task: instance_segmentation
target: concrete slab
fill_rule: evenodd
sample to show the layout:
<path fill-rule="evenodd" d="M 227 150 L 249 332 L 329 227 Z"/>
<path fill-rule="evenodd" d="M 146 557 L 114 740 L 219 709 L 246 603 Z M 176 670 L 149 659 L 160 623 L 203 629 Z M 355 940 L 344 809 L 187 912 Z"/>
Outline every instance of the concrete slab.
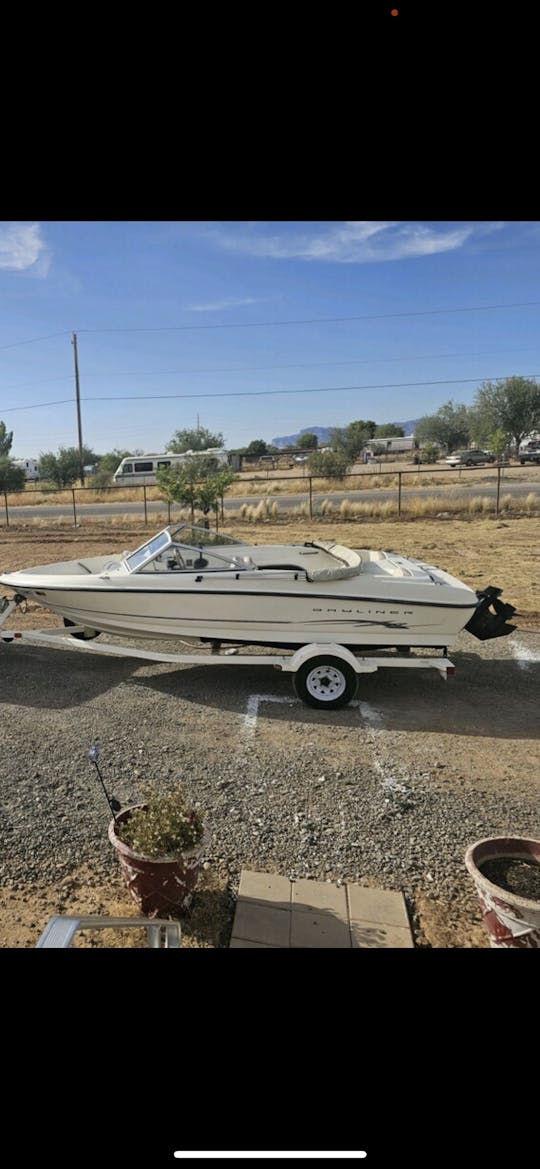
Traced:
<path fill-rule="evenodd" d="M 237 938 L 233 938 L 230 942 L 229 948 L 264 948 L 269 949 L 284 948 L 267 944 L 267 943 L 249 941 Z"/>
<path fill-rule="evenodd" d="M 311 913 L 314 909 L 319 913 L 325 911 L 336 914 L 346 921 L 347 917 L 346 887 L 330 883 L 310 881 L 305 878 L 292 882 L 292 907 L 295 912 L 307 911 Z"/>
<path fill-rule="evenodd" d="M 292 881 L 279 875 L 242 870 L 238 897 L 230 944 L 232 948 L 415 948 L 403 894 L 392 890 L 374 889 L 357 885 L 305 880 Z"/>
<path fill-rule="evenodd" d="M 290 945 L 294 948 L 321 948 L 326 947 L 351 949 L 351 934 L 348 921 L 334 916 L 327 912 L 318 913 L 302 911 L 304 912 L 292 912 Z"/>
<path fill-rule="evenodd" d="M 349 914 L 351 920 L 371 921 L 377 923 L 382 922 L 392 925 L 408 928 L 409 922 L 403 894 L 395 891 L 372 888 L 351 884 L 347 886 L 347 891 Z"/>
<path fill-rule="evenodd" d="M 291 884 L 290 880 L 280 875 L 263 873 L 246 870 L 242 870 L 240 880 L 238 899 L 248 898 L 259 901 L 266 901 L 277 907 L 289 909 L 291 899 Z"/>
<path fill-rule="evenodd" d="M 274 908 L 263 901 L 244 900 L 237 902 L 232 938 L 267 944 L 273 946 L 290 947 L 291 916 L 288 909 Z"/>
<path fill-rule="evenodd" d="M 350 923 L 352 943 L 353 948 L 415 948 L 409 928 L 387 925 L 383 923 L 363 922 L 356 921 Z"/>

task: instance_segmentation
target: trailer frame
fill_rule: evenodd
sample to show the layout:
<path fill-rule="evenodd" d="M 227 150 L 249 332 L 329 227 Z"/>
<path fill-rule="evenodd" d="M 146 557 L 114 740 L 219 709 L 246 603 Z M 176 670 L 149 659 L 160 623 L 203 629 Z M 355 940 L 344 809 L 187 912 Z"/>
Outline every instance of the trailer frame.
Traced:
<path fill-rule="evenodd" d="M 220 642 L 212 642 L 210 652 L 172 653 L 141 649 L 114 643 L 95 643 L 95 633 L 78 624 L 48 629 L 6 630 L 4 624 L 25 598 L 0 598 L 0 644 L 22 644 L 52 646 L 111 656 L 134 658 L 149 662 L 189 665 L 265 665 L 293 675 L 292 680 L 296 695 L 308 705 L 320 709 L 335 709 L 347 705 L 356 694 L 360 675 L 375 672 L 381 668 L 416 669 L 435 669 L 445 682 L 456 670 L 444 647 L 441 656 L 414 656 L 405 648 L 394 653 L 385 651 L 367 655 L 355 653 L 345 646 L 335 643 L 307 643 L 295 651 L 242 654 L 236 646 L 224 649 Z"/>

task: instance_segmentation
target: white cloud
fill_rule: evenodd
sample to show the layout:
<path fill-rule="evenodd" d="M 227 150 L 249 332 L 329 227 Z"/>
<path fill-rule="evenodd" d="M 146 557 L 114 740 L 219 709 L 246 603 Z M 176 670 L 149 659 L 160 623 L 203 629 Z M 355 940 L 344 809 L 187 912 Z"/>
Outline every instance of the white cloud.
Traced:
<path fill-rule="evenodd" d="M 49 270 L 50 256 L 49 248 L 41 236 L 40 224 L 5 223 L 0 225 L 0 269 L 19 272 L 31 270 L 34 275 L 45 276 Z"/>
<path fill-rule="evenodd" d="M 244 305 L 259 303 L 265 298 L 259 298 L 245 297 L 247 298 L 229 299 L 203 304 L 191 305 L 187 306 L 188 310 L 199 312 L 213 311 L 238 307 Z"/>
<path fill-rule="evenodd" d="M 392 221 L 350 221 L 339 224 L 321 224 L 304 231 L 279 231 L 270 235 L 258 234 L 254 231 L 243 235 L 223 229 L 211 233 L 220 245 L 226 249 L 264 258 L 289 259 L 357 264 L 419 257 L 458 249 L 472 237 L 500 229 L 504 223 L 424 223 Z"/>

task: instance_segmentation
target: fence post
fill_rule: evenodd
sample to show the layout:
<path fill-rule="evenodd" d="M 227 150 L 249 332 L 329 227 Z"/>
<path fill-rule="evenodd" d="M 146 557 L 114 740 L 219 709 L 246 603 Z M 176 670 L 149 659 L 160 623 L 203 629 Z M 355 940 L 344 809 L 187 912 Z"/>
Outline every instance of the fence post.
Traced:
<path fill-rule="evenodd" d="M 170 525 L 171 521 L 171 502 L 169 498 L 167 499 L 168 519 L 168 525 Z"/>
<path fill-rule="evenodd" d="M 72 494 L 73 510 L 74 522 L 74 526 L 77 526 L 77 516 L 76 509 L 75 492 L 75 488 L 72 487 Z"/>
<path fill-rule="evenodd" d="M 309 515 L 311 520 L 313 518 L 312 495 L 312 478 L 313 477 L 309 476 Z"/>
<path fill-rule="evenodd" d="M 143 485 L 144 503 L 144 508 L 145 524 L 146 526 L 148 521 L 147 516 L 147 502 L 146 485 Z"/>
<path fill-rule="evenodd" d="M 501 479 L 501 467 L 500 462 L 497 467 L 497 485 L 496 508 L 496 515 L 498 518 L 499 514 L 500 489 Z"/>
<path fill-rule="evenodd" d="M 6 526 L 9 527 L 9 519 L 8 504 L 7 493 L 4 489 L 5 512 L 6 512 Z"/>
<path fill-rule="evenodd" d="M 398 473 L 398 518 L 402 517 L 401 516 L 401 502 L 402 480 L 402 473 L 400 470 Z"/>

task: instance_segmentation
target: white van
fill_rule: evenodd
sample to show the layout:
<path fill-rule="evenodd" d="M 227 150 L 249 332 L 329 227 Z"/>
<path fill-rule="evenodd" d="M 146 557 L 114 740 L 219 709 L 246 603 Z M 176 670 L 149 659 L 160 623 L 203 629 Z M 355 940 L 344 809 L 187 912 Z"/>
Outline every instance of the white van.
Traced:
<path fill-rule="evenodd" d="M 222 448 L 210 448 L 203 451 L 190 451 L 179 454 L 168 452 L 161 454 L 150 454 L 139 456 L 128 456 L 123 459 L 114 473 L 113 478 L 114 483 L 119 486 L 140 486 L 157 485 L 157 469 L 184 465 L 191 458 L 198 455 L 215 458 L 217 466 L 228 466 L 228 453 Z"/>

